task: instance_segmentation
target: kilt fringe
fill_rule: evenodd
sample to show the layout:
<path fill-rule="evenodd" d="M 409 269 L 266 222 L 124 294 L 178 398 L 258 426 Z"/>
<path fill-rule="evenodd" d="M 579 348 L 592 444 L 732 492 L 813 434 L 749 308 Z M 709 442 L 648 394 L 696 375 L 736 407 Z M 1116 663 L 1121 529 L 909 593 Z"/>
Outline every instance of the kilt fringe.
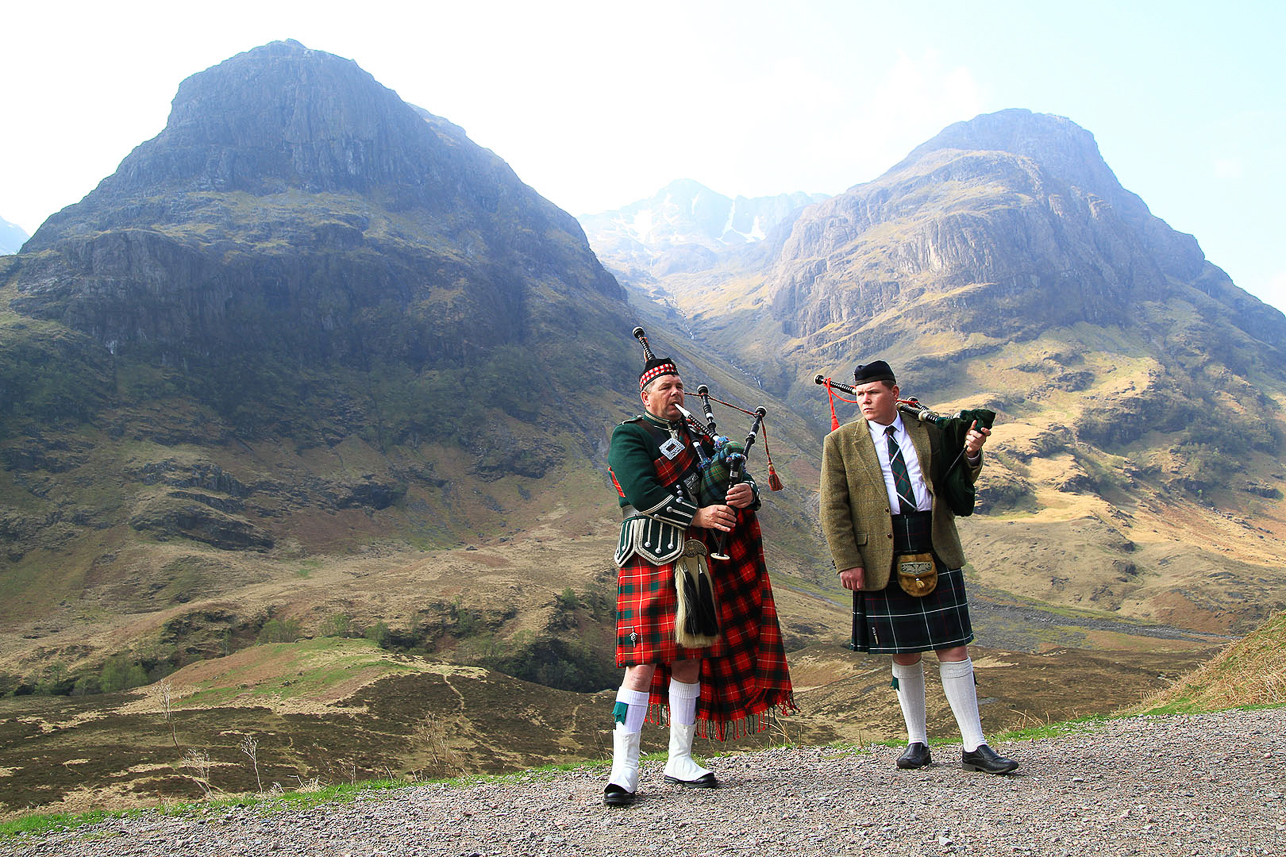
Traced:
<path fill-rule="evenodd" d="M 776 718 L 798 713 L 798 707 L 794 701 L 793 692 L 786 692 L 781 699 L 772 704 L 765 710 L 743 716 L 733 720 L 716 720 L 698 717 L 696 728 L 696 735 L 711 740 L 726 741 L 738 739 L 767 731 Z M 668 705 L 663 703 L 650 703 L 645 721 L 663 727 L 669 724 Z"/>

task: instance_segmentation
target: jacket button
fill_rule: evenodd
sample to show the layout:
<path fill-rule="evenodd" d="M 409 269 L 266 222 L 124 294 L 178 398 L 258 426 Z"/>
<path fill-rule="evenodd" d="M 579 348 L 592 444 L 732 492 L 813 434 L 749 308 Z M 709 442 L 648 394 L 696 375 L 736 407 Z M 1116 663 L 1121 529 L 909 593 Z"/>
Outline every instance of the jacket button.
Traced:
<path fill-rule="evenodd" d="M 886 537 L 890 539 L 894 538 L 893 537 L 893 534 L 891 533 L 886 533 Z"/>

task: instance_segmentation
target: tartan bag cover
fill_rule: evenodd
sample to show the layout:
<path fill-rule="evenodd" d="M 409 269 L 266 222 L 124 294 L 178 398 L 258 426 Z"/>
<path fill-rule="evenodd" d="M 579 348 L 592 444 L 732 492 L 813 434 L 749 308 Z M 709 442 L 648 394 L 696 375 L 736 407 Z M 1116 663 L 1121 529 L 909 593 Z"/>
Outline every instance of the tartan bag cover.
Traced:
<path fill-rule="evenodd" d="M 726 548 L 730 560 L 710 563 L 722 635 L 718 649 L 702 661 L 700 697 L 697 706 L 697 735 L 723 741 L 763 731 L 770 726 L 772 714 L 797 712 L 774 597 L 763 557 L 761 532 L 756 515 L 743 511 L 737 527 L 729 536 Z M 661 706 L 668 703 L 669 669 L 664 667 L 656 670 L 650 690 L 649 720 L 662 723 Z"/>

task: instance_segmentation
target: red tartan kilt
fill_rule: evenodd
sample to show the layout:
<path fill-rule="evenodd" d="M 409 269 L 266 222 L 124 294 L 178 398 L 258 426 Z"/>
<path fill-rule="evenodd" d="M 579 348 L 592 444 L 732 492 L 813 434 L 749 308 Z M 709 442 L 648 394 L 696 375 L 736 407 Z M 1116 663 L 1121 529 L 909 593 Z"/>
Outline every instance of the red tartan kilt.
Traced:
<path fill-rule="evenodd" d="M 691 649 L 679 646 L 675 641 L 675 619 L 677 607 L 677 596 L 674 579 L 675 562 L 654 566 L 635 554 L 619 569 L 618 582 L 616 666 L 623 667 L 645 664 L 671 663 L 681 660 L 694 660 L 723 654 L 722 639 L 708 648 Z M 701 539 L 711 548 L 714 542 L 710 532 L 701 528 L 692 528 L 685 537 Z"/>

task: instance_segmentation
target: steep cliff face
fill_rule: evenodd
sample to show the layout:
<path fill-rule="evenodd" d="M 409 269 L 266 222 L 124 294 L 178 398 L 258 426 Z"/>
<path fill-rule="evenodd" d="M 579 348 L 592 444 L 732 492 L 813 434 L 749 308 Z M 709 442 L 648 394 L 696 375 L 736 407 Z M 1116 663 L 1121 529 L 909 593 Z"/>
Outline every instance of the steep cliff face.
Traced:
<path fill-rule="evenodd" d="M 1138 306 L 1196 289 L 1215 299 L 1221 317 L 1248 334 L 1272 342 L 1286 341 L 1286 317 L 1235 289 L 1222 272 L 1207 262 L 1193 237 L 1175 232 L 1152 215 L 1140 198 L 1122 188 L 1100 155 L 1091 135 L 1065 118 L 1010 110 L 951 126 L 878 179 L 806 210 L 796 223 L 767 280 L 774 314 L 788 334 L 821 343 L 888 311 L 934 328 L 1006 338 L 1029 338 L 1048 328 L 1084 322 L 1100 325 L 1129 322 Z"/>
<path fill-rule="evenodd" d="M 529 189 L 497 156 L 471 143 L 458 127 L 406 104 L 349 60 L 282 41 L 241 54 L 181 84 L 165 131 L 138 148 L 85 199 L 50 218 L 28 244 L 19 273 L 17 310 L 87 332 L 114 353 L 199 368 L 229 353 L 266 352 L 302 365 L 335 364 L 363 367 L 380 358 L 425 365 L 457 365 L 480 350 L 529 342 L 550 322 L 549 301 L 579 318 L 586 302 L 618 301 L 623 293 L 594 257 L 574 219 Z"/>
<path fill-rule="evenodd" d="M 403 102 L 353 63 L 290 41 L 246 51 L 181 83 L 166 129 L 134 151 L 83 200 L 50 218 L 18 255 L 0 257 L 0 569 L 7 598 L 0 600 L 0 648 L 56 630 L 70 640 L 101 617 L 171 610 L 193 598 L 216 598 L 275 575 L 289 584 L 303 556 L 343 556 L 377 543 L 385 550 L 438 547 L 489 536 L 509 538 L 568 495 L 614 503 L 601 471 L 606 428 L 626 415 L 640 360 L 629 332 L 636 322 L 615 279 L 597 262 L 577 222 L 526 186 L 503 161 L 449 122 Z M 223 611 L 252 626 L 261 607 L 246 601 Z M 283 610 L 295 587 L 278 588 Z M 102 604 L 88 619 L 77 605 Z M 593 502 L 578 505 L 578 514 L 593 516 Z"/>

